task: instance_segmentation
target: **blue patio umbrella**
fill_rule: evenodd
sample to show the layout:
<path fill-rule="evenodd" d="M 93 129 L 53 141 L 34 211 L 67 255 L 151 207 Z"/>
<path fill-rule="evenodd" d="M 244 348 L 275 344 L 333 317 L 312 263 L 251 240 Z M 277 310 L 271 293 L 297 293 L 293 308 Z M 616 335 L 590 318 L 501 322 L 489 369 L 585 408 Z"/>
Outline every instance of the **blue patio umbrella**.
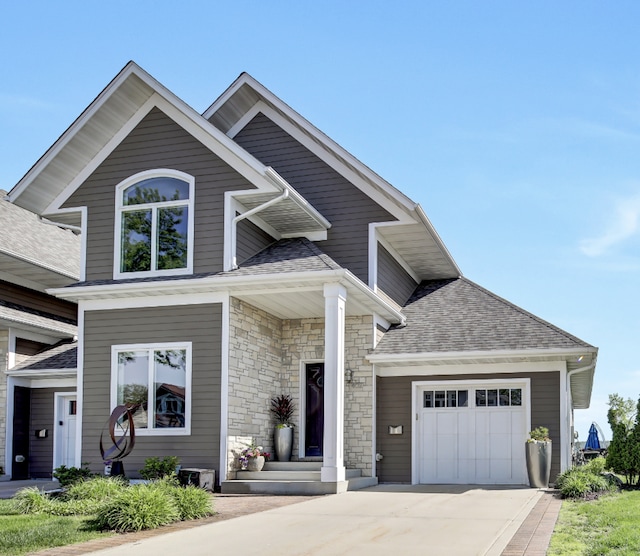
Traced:
<path fill-rule="evenodd" d="M 588 437 L 586 441 L 584 449 L 587 450 L 600 450 L 601 448 L 599 439 L 598 435 L 598 431 L 595 424 L 593 422 L 589 430 Z"/>

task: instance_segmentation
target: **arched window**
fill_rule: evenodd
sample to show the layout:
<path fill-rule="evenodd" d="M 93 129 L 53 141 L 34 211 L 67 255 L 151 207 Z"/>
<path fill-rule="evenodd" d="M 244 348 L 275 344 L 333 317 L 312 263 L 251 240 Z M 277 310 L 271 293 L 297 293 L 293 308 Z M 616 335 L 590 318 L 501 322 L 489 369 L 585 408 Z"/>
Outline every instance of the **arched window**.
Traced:
<path fill-rule="evenodd" d="M 134 277 L 142 274 L 147 275 L 184 274 L 192 271 L 193 219 L 192 210 L 194 177 L 172 170 L 157 170 L 136 175 L 119 184 L 116 190 L 116 251 L 115 277 Z"/>

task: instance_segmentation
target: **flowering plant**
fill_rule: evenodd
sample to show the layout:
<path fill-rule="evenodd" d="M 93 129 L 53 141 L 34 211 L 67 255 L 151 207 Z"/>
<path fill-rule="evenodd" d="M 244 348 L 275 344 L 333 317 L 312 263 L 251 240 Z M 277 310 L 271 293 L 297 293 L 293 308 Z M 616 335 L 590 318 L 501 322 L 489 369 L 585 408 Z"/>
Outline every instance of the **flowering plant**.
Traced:
<path fill-rule="evenodd" d="M 262 456 L 268 461 L 270 457 L 270 453 L 263 451 L 263 446 L 258 446 L 254 443 L 245 448 L 240 452 L 239 460 L 243 468 L 246 467 L 249 458 L 257 457 Z"/>

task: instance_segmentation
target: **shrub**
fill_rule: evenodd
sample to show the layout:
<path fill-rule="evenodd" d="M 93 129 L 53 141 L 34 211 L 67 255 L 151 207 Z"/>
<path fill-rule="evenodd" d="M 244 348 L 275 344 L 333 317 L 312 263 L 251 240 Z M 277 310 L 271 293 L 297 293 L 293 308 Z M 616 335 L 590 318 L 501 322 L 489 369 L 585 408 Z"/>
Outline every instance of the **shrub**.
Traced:
<path fill-rule="evenodd" d="M 179 458 L 175 456 L 167 456 L 162 459 L 156 457 L 152 457 L 145 459 L 145 466 L 139 471 L 142 478 L 149 480 L 160 479 L 167 476 L 171 476 L 176 474 L 176 469 L 179 464 Z"/>
<path fill-rule="evenodd" d="M 61 486 L 67 486 L 86 479 L 93 475 L 85 462 L 80 468 L 74 467 L 67 467 L 63 465 L 55 469 L 53 473 L 53 477 L 59 480 Z"/>
<path fill-rule="evenodd" d="M 107 477 L 97 476 L 88 480 L 76 483 L 70 486 L 65 494 L 65 499 L 70 500 L 80 500 L 105 501 L 120 493 L 126 486 L 124 480 L 119 477 Z"/>
<path fill-rule="evenodd" d="M 603 458 L 596 458 L 583 466 L 573 467 L 558 476 L 555 483 L 556 488 L 560 490 L 562 497 L 567 498 L 583 498 L 591 494 L 595 494 L 616 488 L 615 484 L 607 477 L 602 474 L 606 466 L 606 460 Z"/>
<path fill-rule="evenodd" d="M 21 489 L 17 492 L 13 499 L 13 505 L 16 511 L 23 514 L 45 513 L 50 503 L 49 497 L 34 486 Z"/>
<path fill-rule="evenodd" d="M 171 494 L 178 508 L 181 520 L 187 520 L 205 517 L 213 513 L 211 497 L 208 492 L 193 485 L 190 485 L 183 488 L 179 487 L 171 489 Z"/>
<path fill-rule="evenodd" d="M 591 473 L 598 474 L 598 475 L 604 473 L 607 468 L 607 462 L 605 457 L 597 457 L 592 459 L 583 466 L 582 467 L 583 470 Z"/>
<path fill-rule="evenodd" d="M 156 528 L 179 520 L 180 514 L 174 499 L 166 494 L 166 490 L 153 485 L 138 484 L 127 488 L 101 507 L 96 516 L 95 525 L 101 529 L 110 529 L 119 532 L 125 532 Z"/>

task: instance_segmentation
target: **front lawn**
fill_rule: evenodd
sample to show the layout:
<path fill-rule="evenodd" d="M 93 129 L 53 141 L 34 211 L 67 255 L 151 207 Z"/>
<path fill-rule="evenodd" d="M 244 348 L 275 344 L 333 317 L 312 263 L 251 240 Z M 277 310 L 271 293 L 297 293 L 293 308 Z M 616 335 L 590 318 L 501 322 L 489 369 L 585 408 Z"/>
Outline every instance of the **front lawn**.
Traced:
<path fill-rule="evenodd" d="M 587 502 L 582 501 L 564 500 L 548 552 L 549 556 L 605 556 L 637 556 L 640 552 L 640 491 L 624 491 L 618 494 L 604 495 L 600 499 Z"/>
<path fill-rule="evenodd" d="M 48 548 L 62 546 L 86 541 L 100 537 L 109 536 L 114 533 L 106 533 L 90 530 L 87 524 L 89 518 L 76 516 L 55 516 L 40 514 L 23 515 L 13 509 L 11 500 L 0 500 L 0 555 L 18 555 L 25 554 Z"/>

